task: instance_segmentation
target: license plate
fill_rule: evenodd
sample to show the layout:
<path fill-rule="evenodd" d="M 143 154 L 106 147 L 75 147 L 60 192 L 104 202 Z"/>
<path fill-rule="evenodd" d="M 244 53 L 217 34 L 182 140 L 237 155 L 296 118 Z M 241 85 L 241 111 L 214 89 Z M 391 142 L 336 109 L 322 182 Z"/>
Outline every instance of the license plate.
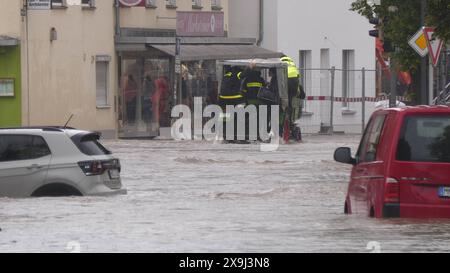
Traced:
<path fill-rule="evenodd" d="M 439 190 L 439 197 L 450 198 L 450 187 L 440 187 Z"/>
<path fill-rule="evenodd" d="M 120 178 L 120 174 L 118 170 L 116 169 L 111 170 L 107 171 L 109 172 L 110 179 L 116 179 Z"/>

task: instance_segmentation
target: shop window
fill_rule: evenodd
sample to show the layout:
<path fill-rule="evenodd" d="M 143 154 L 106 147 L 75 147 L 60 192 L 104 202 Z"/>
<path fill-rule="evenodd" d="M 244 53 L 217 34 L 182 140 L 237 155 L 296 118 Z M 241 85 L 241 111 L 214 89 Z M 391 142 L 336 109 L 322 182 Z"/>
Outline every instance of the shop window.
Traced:
<path fill-rule="evenodd" d="M 159 128 L 166 128 L 171 126 L 171 111 L 170 102 L 173 94 L 172 83 L 170 77 L 170 63 L 169 59 L 140 58 L 123 58 L 122 64 L 121 91 L 119 95 L 119 109 L 120 131 L 127 136 L 131 137 L 141 135 L 154 136 L 159 135 Z"/>
<path fill-rule="evenodd" d="M 222 7 L 221 0 L 211 0 L 211 9 L 214 10 L 222 10 Z"/>
<path fill-rule="evenodd" d="M 148 8 L 155 8 L 157 7 L 156 2 L 156 0 L 146 0 L 145 2 L 145 6 Z"/>
<path fill-rule="evenodd" d="M 12 79 L 0 79 L 0 97 L 13 97 L 15 96 L 14 89 L 14 80 Z"/>
<path fill-rule="evenodd" d="M 95 0 L 82 0 L 81 5 L 82 3 L 82 8 L 85 9 L 94 9 L 96 7 Z"/>
<path fill-rule="evenodd" d="M 202 9 L 203 7 L 202 8 L 202 4 L 201 0 L 192 0 L 192 8 L 195 9 Z"/>
<path fill-rule="evenodd" d="M 109 80 L 109 61 L 110 61 L 108 56 L 97 56 L 96 65 L 96 101 L 97 107 L 108 107 Z"/>
<path fill-rule="evenodd" d="M 67 8 L 67 4 L 66 0 L 52 0 L 51 3 L 51 5 L 52 9 L 65 8 Z"/>
<path fill-rule="evenodd" d="M 199 97 L 203 98 L 204 103 L 208 105 L 213 104 L 217 104 L 218 90 L 218 85 L 216 72 L 215 61 L 197 61 L 193 62 L 187 62 L 183 64 L 182 69 L 182 96 L 183 104 L 190 106 L 193 110 L 193 100 L 195 97 Z"/>
<path fill-rule="evenodd" d="M 175 0 L 166 0 L 166 7 L 169 8 L 177 8 L 177 1 Z"/>

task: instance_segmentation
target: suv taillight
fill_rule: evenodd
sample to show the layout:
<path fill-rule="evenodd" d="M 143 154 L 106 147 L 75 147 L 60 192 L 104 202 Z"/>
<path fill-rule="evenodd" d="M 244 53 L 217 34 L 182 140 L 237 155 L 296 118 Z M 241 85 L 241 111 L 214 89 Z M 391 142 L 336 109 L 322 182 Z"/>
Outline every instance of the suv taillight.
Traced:
<path fill-rule="evenodd" d="M 398 180 L 397 180 L 393 178 L 387 178 L 386 180 L 384 196 L 384 202 L 387 203 L 399 203 L 400 201 L 400 186 Z"/>
<path fill-rule="evenodd" d="M 91 176 L 100 175 L 104 173 L 106 169 L 101 161 L 85 161 L 83 162 L 79 162 L 78 165 L 87 176 Z"/>

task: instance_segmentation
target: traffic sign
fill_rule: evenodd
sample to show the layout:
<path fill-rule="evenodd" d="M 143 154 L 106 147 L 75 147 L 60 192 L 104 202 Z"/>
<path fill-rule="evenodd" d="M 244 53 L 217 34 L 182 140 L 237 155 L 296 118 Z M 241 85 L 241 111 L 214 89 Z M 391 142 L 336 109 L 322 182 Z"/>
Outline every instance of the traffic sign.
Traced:
<path fill-rule="evenodd" d="M 426 39 L 428 47 L 428 50 L 430 54 L 430 58 L 432 62 L 433 66 L 437 66 L 442 48 L 443 44 L 443 41 L 433 36 L 435 32 L 435 28 L 431 27 L 425 27 L 423 30 L 424 35 Z"/>
<path fill-rule="evenodd" d="M 425 57 L 429 52 L 427 40 L 425 36 L 423 28 L 421 28 L 408 42 L 411 47 L 422 57 Z"/>

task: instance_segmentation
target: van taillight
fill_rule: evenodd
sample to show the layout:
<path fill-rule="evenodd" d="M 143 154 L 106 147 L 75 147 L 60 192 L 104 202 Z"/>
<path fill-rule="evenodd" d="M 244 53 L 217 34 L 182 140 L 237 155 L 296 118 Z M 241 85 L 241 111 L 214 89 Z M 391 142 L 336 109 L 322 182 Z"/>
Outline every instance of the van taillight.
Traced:
<path fill-rule="evenodd" d="M 105 169 L 102 162 L 100 161 L 85 161 L 83 162 L 79 162 L 78 165 L 87 176 L 91 176 L 100 175 L 104 173 L 105 171 Z"/>
<path fill-rule="evenodd" d="M 400 186 L 398 180 L 397 180 L 393 178 L 387 178 L 385 186 L 384 201 L 386 203 L 399 203 L 400 201 Z"/>

